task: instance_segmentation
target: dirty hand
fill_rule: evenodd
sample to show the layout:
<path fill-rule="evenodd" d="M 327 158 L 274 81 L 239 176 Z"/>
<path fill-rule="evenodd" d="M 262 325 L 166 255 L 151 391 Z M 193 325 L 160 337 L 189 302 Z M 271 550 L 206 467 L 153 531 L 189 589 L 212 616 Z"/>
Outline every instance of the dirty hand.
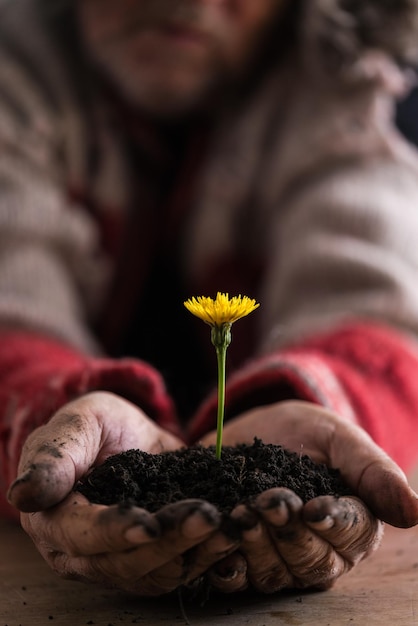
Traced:
<path fill-rule="evenodd" d="M 61 576 L 118 587 L 142 595 L 157 595 L 173 590 L 181 584 L 186 574 L 182 554 L 207 538 L 220 526 L 221 517 L 214 505 L 198 500 L 189 500 L 165 506 L 155 515 L 137 507 L 109 506 L 91 504 L 80 494 L 72 491 L 75 483 L 94 465 L 99 464 L 110 455 L 132 448 L 140 448 L 152 454 L 181 447 L 181 441 L 152 422 L 138 407 L 111 393 L 93 392 L 67 404 L 55 414 L 47 424 L 35 430 L 25 442 L 19 466 L 19 476 L 9 489 L 9 499 L 21 512 L 22 525 L 50 566 Z M 221 556 L 205 551 L 205 555 L 193 564 L 193 576 L 197 576 Z"/>
<path fill-rule="evenodd" d="M 279 444 L 290 450 L 308 455 L 317 462 L 339 469 L 344 479 L 357 496 L 336 498 L 329 496 L 318 497 L 304 504 L 298 496 L 288 489 L 277 488 L 261 493 L 249 507 L 240 504 L 230 515 L 244 528 L 240 549 L 212 568 L 210 578 L 213 585 L 225 592 L 237 591 L 251 585 L 263 592 L 272 592 L 280 589 L 309 587 L 326 588 L 332 585 L 339 576 L 350 569 L 379 545 L 383 530 L 382 520 L 399 527 L 407 527 L 418 523 L 418 497 L 409 486 L 403 472 L 371 439 L 362 429 L 324 408 L 302 401 L 287 401 L 252 410 L 226 424 L 224 432 L 224 445 L 253 442 L 255 435 L 266 443 Z M 212 433 L 202 440 L 205 445 L 213 444 L 216 434 Z"/>

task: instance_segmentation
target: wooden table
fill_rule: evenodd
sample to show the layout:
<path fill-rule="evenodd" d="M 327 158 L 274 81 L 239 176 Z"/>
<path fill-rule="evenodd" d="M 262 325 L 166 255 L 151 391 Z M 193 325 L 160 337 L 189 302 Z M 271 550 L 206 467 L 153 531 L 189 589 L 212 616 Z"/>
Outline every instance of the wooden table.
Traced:
<path fill-rule="evenodd" d="M 418 527 L 402 531 L 387 526 L 382 546 L 375 554 L 339 580 L 331 591 L 314 593 L 293 593 L 271 596 L 262 596 L 246 593 L 235 596 L 214 597 L 204 606 L 185 604 L 187 619 L 192 626 L 299 626 L 378 626 L 418 626 Z M 22 530 L 14 525 L 0 521 L 0 626 L 83 626 L 89 624 L 96 626 L 127 626 L 131 624 L 146 626 L 183 626 L 187 623 L 177 598 L 169 599 L 142 600 L 117 591 L 108 591 L 97 587 L 60 579 L 51 572 Z"/>

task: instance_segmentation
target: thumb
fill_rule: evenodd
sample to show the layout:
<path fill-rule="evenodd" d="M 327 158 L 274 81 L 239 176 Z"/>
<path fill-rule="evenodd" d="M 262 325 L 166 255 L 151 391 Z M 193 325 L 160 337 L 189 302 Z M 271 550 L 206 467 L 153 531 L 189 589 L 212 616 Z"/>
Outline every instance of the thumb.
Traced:
<path fill-rule="evenodd" d="M 316 428 L 315 433 L 319 440 L 319 447 L 329 450 L 328 464 L 332 467 L 338 467 L 344 479 L 354 489 L 356 494 L 364 501 L 374 515 L 381 520 L 397 527 L 410 527 L 418 524 L 418 496 L 409 484 L 404 472 L 386 452 L 374 442 L 369 434 L 357 425 L 342 419 L 332 420 L 332 414 L 327 414 L 332 428 Z"/>
<path fill-rule="evenodd" d="M 369 507 L 375 516 L 391 525 L 403 528 L 411 527 L 418 524 L 418 495 L 410 486 L 405 475 L 399 467 L 394 462 L 386 462 L 384 466 L 378 461 L 368 466 L 362 475 L 359 487 L 359 497 L 368 503 Z"/>
<path fill-rule="evenodd" d="M 100 446 L 101 430 L 99 423 L 92 415 L 89 419 L 78 414 L 59 412 L 47 424 L 36 429 L 28 438 L 23 448 L 19 468 L 19 474 L 8 490 L 7 496 L 10 503 L 22 512 L 30 512 L 44 510 L 56 504 L 65 498 L 72 489 L 75 483 L 89 468 L 96 457 Z"/>

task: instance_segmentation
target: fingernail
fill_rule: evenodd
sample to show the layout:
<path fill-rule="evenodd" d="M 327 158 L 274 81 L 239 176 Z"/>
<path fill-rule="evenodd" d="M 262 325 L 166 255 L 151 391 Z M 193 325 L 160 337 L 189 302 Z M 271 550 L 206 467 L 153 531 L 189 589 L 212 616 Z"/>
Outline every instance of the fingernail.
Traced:
<path fill-rule="evenodd" d="M 257 502 L 257 508 L 265 519 L 276 527 L 281 527 L 287 525 L 290 519 L 291 513 L 287 501 L 278 497 L 274 496 L 265 501 Z"/>
<path fill-rule="evenodd" d="M 341 514 L 342 509 L 346 510 L 342 501 L 338 501 L 334 496 L 320 496 L 322 497 L 313 499 L 306 503 L 303 510 L 303 519 L 311 525 L 315 525 L 315 528 L 321 528 L 325 529 L 330 528 L 335 524 L 335 517 Z"/>
<path fill-rule="evenodd" d="M 12 487 L 17 484 L 24 483 L 28 482 L 31 478 L 35 469 L 37 468 L 33 467 L 29 467 L 29 468 L 25 470 L 25 471 L 18 475 L 12 484 Z"/>
<path fill-rule="evenodd" d="M 257 502 L 257 508 L 262 509 L 260 510 L 266 511 L 275 509 L 280 510 L 287 510 L 287 506 L 285 500 L 279 495 L 274 495 L 264 499 L 260 498 Z"/>
<path fill-rule="evenodd" d="M 148 540 L 156 539 L 159 535 L 158 528 L 147 525 L 142 524 L 138 524 L 127 529 L 124 534 L 125 539 L 132 543 L 142 543 Z"/>
<path fill-rule="evenodd" d="M 220 521 L 220 514 L 214 510 L 210 509 L 199 508 L 188 516 L 181 525 L 181 532 L 185 537 L 192 538 L 196 538 L 211 531 L 216 527 L 217 527 Z"/>
<path fill-rule="evenodd" d="M 7 498 L 10 503 L 11 499 L 12 493 L 16 487 L 17 487 L 22 484 L 24 484 L 30 481 L 33 473 L 33 468 L 29 468 L 23 472 L 16 477 L 16 478 L 11 484 L 8 490 L 7 494 Z"/>
<path fill-rule="evenodd" d="M 256 527 L 259 521 L 258 517 L 253 511 L 246 510 L 225 518 L 222 522 L 221 529 L 225 536 L 235 541 L 241 540 L 243 532 L 246 532 Z"/>
<path fill-rule="evenodd" d="M 321 519 L 313 520 L 306 519 L 308 520 L 306 520 L 309 525 L 317 530 L 327 530 L 333 527 L 335 523 L 334 519 L 331 515 L 327 515 Z"/>

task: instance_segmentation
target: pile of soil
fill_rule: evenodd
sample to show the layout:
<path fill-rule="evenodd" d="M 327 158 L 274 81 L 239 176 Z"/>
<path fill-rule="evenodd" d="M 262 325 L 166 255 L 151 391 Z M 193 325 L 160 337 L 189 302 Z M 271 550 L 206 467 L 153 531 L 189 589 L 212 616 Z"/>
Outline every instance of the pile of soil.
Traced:
<path fill-rule="evenodd" d="M 138 450 L 131 450 L 109 457 L 102 465 L 95 468 L 77 484 L 76 488 L 91 502 L 109 505 L 116 504 L 134 504 L 153 513 L 166 504 L 189 498 L 204 499 L 217 506 L 219 510 L 227 514 L 239 503 L 247 502 L 260 493 L 273 487 L 285 487 L 294 491 L 304 502 L 321 495 L 340 496 L 350 494 L 337 469 L 331 469 L 324 465 L 315 463 L 307 456 L 290 452 L 280 446 L 267 444 L 256 438 L 252 445 L 243 444 L 235 447 L 224 446 L 221 460 L 216 459 L 214 446 L 207 448 L 197 445 L 192 447 L 154 455 Z"/>

